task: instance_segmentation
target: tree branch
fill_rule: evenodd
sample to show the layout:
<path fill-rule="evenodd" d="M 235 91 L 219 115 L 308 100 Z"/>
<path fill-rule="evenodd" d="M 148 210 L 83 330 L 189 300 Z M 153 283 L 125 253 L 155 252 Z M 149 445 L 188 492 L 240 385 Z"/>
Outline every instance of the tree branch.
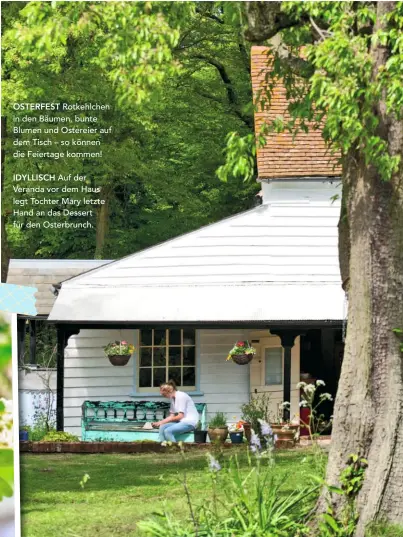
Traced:
<path fill-rule="evenodd" d="M 226 88 L 227 96 L 228 100 L 231 105 L 238 104 L 238 99 L 231 80 L 223 64 L 216 60 L 212 58 L 202 55 L 195 55 L 194 58 L 200 59 L 205 61 L 216 68 Z"/>
<path fill-rule="evenodd" d="M 274 2 L 259 1 L 257 2 L 245 2 L 245 7 L 248 23 L 248 27 L 245 32 L 246 39 L 254 43 L 261 44 L 268 39 L 272 38 L 282 30 L 288 28 L 295 26 L 301 23 L 301 19 L 297 19 L 281 12 L 281 2 L 274 1 Z"/>
<path fill-rule="evenodd" d="M 248 128 L 253 128 L 253 117 L 244 114 L 239 108 L 238 98 L 236 92 L 234 88 L 231 80 L 223 64 L 213 58 L 208 57 L 203 55 L 195 55 L 194 58 L 199 59 L 205 61 L 209 64 L 216 68 L 225 86 L 227 95 L 227 99 L 230 106 L 233 112 L 237 117 L 243 121 Z"/>
<path fill-rule="evenodd" d="M 333 33 L 322 29 L 318 26 L 312 17 L 309 17 L 310 22 L 312 26 L 318 34 L 322 40 L 324 40 L 328 37 L 333 35 Z"/>

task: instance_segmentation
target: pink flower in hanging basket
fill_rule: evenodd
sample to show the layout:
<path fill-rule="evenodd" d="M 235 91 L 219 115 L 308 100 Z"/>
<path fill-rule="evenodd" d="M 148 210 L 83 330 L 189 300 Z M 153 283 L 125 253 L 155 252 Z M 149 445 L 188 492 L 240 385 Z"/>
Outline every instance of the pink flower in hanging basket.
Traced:
<path fill-rule="evenodd" d="M 243 341 L 238 341 L 236 345 L 240 347 L 244 347 L 245 345 Z"/>

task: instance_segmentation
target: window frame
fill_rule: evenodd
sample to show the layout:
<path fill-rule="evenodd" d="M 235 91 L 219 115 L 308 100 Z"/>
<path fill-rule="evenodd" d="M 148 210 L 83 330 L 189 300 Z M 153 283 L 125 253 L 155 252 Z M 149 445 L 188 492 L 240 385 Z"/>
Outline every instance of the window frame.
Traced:
<path fill-rule="evenodd" d="M 272 387 L 278 387 L 283 386 L 284 378 L 284 348 L 279 345 L 272 346 L 266 345 L 263 349 L 262 372 L 262 386 L 267 388 Z M 281 382 L 274 384 L 266 384 L 266 349 L 272 350 L 276 350 L 281 349 Z"/>
<path fill-rule="evenodd" d="M 134 354 L 134 392 L 130 395 L 142 397 L 147 396 L 159 396 L 159 387 L 139 387 L 140 375 L 140 340 L 141 330 L 166 330 L 166 363 L 164 367 L 169 371 L 169 330 L 173 330 L 177 329 L 182 331 L 187 329 L 185 326 L 168 328 L 160 327 L 145 328 L 136 330 L 135 335 L 135 344 L 136 350 Z M 199 331 L 190 326 L 189 328 L 195 331 L 195 341 L 194 345 L 195 353 L 195 384 L 191 386 L 178 386 L 178 389 L 191 394 L 203 395 L 199 390 L 200 386 L 200 372 Z M 182 341 L 180 345 L 171 346 L 182 349 L 188 346 L 183 345 L 183 336 L 181 336 Z M 157 348 L 162 346 L 147 345 L 143 348 Z M 183 363 L 179 366 L 170 366 L 173 367 L 179 367 L 182 369 L 185 367 Z M 152 364 L 149 369 L 155 369 Z"/>

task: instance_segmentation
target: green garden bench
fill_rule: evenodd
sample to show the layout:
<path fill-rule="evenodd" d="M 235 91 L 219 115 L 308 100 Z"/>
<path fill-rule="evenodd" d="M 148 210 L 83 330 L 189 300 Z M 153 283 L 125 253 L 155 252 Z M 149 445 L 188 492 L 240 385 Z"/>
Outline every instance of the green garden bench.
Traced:
<path fill-rule="evenodd" d="M 145 423 L 159 421 L 169 415 L 170 403 L 158 401 L 115 401 L 111 402 L 97 401 L 85 401 L 82 405 L 82 441 L 124 441 L 129 442 L 145 440 L 151 440 L 158 441 L 158 429 L 144 429 Z M 206 430 L 206 403 L 195 403 L 200 419 L 202 429 Z M 194 442 L 194 432 L 179 435 L 178 441 Z"/>

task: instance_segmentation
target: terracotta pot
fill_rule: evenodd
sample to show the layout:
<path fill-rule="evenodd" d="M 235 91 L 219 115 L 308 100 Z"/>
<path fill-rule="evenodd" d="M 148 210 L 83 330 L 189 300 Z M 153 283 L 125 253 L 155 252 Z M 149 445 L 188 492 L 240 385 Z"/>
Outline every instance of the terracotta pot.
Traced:
<path fill-rule="evenodd" d="M 243 427 L 245 436 L 248 442 L 250 442 L 251 438 L 251 424 L 246 422 L 243 422 Z"/>
<path fill-rule="evenodd" d="M 299 427 L 298 425 L 292 425 L 284 423 L 283 424 L 279 424 L 270 424 L 274 434 L 277 436 L 278 441 L 288 441 L 295 442 Z"/>
<path fill-rule="evenodd" d="M 128 355 L 107 355 L 110 362 L 113 366 L 126 366 L 129 361 L 131 356 L 130 354 Z"/>
<path fill-rule="evenodd" d="M 254 356 L 254 354 L 240 354 L 236 355 L 232 355 L 232 361 L 235 363 L 239 365 L 246 365 L 249 363 L 250 363 Z"/>
<path fill-rule="evenodd" d="M 225 442 L 228 436 L 228 427 L 216 428 L 212 428 L 208 427 L 208 433 L 210 440 L 212 443 L 216 442 L 223 443 Z"/>

